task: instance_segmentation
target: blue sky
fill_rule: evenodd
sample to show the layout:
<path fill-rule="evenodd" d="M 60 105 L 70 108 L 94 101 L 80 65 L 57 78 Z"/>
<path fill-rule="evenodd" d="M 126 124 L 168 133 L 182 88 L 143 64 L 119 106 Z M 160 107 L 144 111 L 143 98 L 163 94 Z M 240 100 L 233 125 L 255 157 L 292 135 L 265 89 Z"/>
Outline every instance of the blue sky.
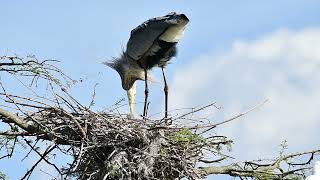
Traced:
<path fill-rule="evenodd" d="M 229 135 L 240 143 L 234 146 L 234 153 L 241 158 L 254 158 L 251 152 L 261 151 L 264 145 L 259 144 L 259 135 L 251 141 L 252 134 L 264 133 L 260 136 L 270 149 L 266 152 L 252 153 L 258 155 L 269 155 L 277 152 L 277 145 L 284 139 L 293 139 L 293 135 L 287 132 L 301 132 L 299 128 L 304 123 L 308 133 L 303 134 L 300 142 L 309 141 L 303 144 L 293 141 L 288 142 L 294 150 L 312 149 L 316 147 L 312 126 L 318 126 L 317 111 L 312 108 L 316 106 L 320 96 L 314 91 L 318 89 L 317 67 L 320 62 L 315 46 L 319 44 L 320 2 L 316 0 L 252 1 L 185 1 L 74 1 L 1 1 L 0 22 L 0 55 L 16 53 L 23 56 L 33 54 L 40 58 L 61 60 L 60 66 L 75 79 L 86 79 L 83 83 L 77 84 L 69 90 L 83 103 L 89 103 L 94 84 L 98 82 L 96 108 L 100 110 L 127 96 L 121 87 L 119 75 L 98 63 L 118 55 L 125 46 L 131 30 L 144 21 L 152 17 L 166 14 L 173 11 L 184 13 L 189 17 L 190 21 L 183 39 L 179 44 L 179 53 L 167 70 L 170 89 L 170 106 L 177 108 L 189 107 L 214 101 L 224 106 L 224 111 L 210 116 L 214 122 L 243 110 L 265 98 L 270 99 L 271 103 L 249 117 L 245 118 L 229 127 L 220 128 L 219 132 Z M 155 68 L 153 72 L 159 81 L 151 86 L 151 112 L 156 113 L 162 108 L 163 100 L 160 70 Z M 5 170 L 12 179 L 20 178 L 24 169 L 18 167 Z M 138 87 L 137 102 L 143 102 L 143 83 L 139 82 Z M 284 121 L 282 128 L 276 123 L 282 119 L 292 119 L 292 121 Z M 137 103 L 137 114 L 141 113 L 142 105 Z M 36 173 L 33 178 L 42 177 L 43 173 Z M 249 154 L 244 148 L 253 146 Z M 292 129 L 285 129 L 288 123 L 292 124 Z M 301 116 L 304 122 L 292 118 Z M 305 106 L 293 106 L 301 103 Z M 0 169 L 4 165 L 0 160 Z M 7 82 L 11 87 L 15 86 Z"/>

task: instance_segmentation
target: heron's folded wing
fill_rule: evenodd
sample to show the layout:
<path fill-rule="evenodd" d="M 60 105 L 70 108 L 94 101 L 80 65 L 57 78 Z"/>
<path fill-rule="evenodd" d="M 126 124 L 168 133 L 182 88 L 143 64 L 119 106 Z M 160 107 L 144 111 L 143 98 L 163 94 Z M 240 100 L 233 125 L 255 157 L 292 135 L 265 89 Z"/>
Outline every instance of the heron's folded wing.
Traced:
<path fill-rule="evenodd" d="M 138 26 L 138 27 L 132 30 L 131 33 L 130 38 L 127 44 L 127 46 L 126 53 L 132 58 L 136 60 L 140 59 L 150 48 L 153 44 L 156 39 L 169 27 L 178 23 L 176 19 L 170 19 L 170 15 L 166 15 L 168 16 L 159 17 L 151 19 Z"/>

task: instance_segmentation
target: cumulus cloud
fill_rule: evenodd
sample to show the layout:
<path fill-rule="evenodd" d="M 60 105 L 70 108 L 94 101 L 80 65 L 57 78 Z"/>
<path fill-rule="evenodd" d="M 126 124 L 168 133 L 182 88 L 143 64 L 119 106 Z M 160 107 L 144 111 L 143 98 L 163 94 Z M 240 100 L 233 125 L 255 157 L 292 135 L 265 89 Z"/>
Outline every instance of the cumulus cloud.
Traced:
<path fill-rule="evenodd" d="M 234 42 L 230 50 L 217 54 L 209 55 L 194 59 L 191 63 L 176 71 L 173 80 L 170 99 L 172 108 L 176 108 L 203 104 L 213 99 L 224 105 L 224 109 L 217 117 L 225 118 L 243 110 L 266 98 L 270 100 L 265 106 L 236 122 L 220 127 L 219 131 L 235 139 L 234 153 L 240 153 L 242 158 L 255 158 L 276 153 L 279 143 L 286 139 L 292 151 L 312 149 L 317 147 L 318 143 L 317 133 L 320 126 L 320 91 L 320 28 L 307 28 L 297 31 L 291 31 L 287 29 L 281 29 L 252 41 L 238 40 Z"/>

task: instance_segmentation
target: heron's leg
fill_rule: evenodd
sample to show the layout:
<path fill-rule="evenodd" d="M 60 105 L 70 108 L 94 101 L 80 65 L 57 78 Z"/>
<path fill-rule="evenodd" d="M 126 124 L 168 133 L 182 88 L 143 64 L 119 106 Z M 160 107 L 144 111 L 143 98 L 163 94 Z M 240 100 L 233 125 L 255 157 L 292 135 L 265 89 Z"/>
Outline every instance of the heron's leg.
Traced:
<path fill-rule="evenodd" d="M 164 81 L 164 86 L 165 100 L 165 120 L 168 116 L 168 87 L 164 71 L 164 69 L 165 68 L 161 67 L 162 68 L 162 72 Z"/>
<path fill-rule="evenodd" d="M 144 105 L 143 118 L 145 119 L 147 115 L 147 111 L 148 97 L 148 92 L 149 94 L 148 87 L 148 83 L 147 74 L 147 70 L 145 67 L 144 71 L 145 75 L 145 98 Z"/>

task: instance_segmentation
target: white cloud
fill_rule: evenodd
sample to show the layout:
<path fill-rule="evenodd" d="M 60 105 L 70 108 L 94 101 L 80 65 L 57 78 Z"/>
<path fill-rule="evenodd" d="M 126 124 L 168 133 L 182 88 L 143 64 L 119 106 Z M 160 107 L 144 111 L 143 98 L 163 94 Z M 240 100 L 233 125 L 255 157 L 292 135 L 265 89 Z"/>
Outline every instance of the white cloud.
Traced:
<path fill-rule="evenodd" d="M 262 108 L 235 122 L 220 127 L 219 131 L 234 138 L 236 142 L 234 153 L 241 153 L 243 158 L 255 158 L 276 153 L 277 147 L 282 140 L 286 139 L 292 151 L 312 149 L 317 147 L 318 139 L 317 134 L 320 124 L 320 28 L 308 28 L 298 31 L 292 31 L 285 29 L 281 29 L 252 41 L 239 40 L 234 42 L 231 49 L 219 55 L 211 55 L 200 57 L 185 67 L 176 71 L 171 89 L 171 108 L 175 108 L 203 104 L 211 100 L 215 100 L 224 105 L 223 116 L 228 117 L 233 113 L 240 112 L 266 98 L 271 99 L 269 103 Z M 215 115 L 219 118 L 223 115 Z"/>

